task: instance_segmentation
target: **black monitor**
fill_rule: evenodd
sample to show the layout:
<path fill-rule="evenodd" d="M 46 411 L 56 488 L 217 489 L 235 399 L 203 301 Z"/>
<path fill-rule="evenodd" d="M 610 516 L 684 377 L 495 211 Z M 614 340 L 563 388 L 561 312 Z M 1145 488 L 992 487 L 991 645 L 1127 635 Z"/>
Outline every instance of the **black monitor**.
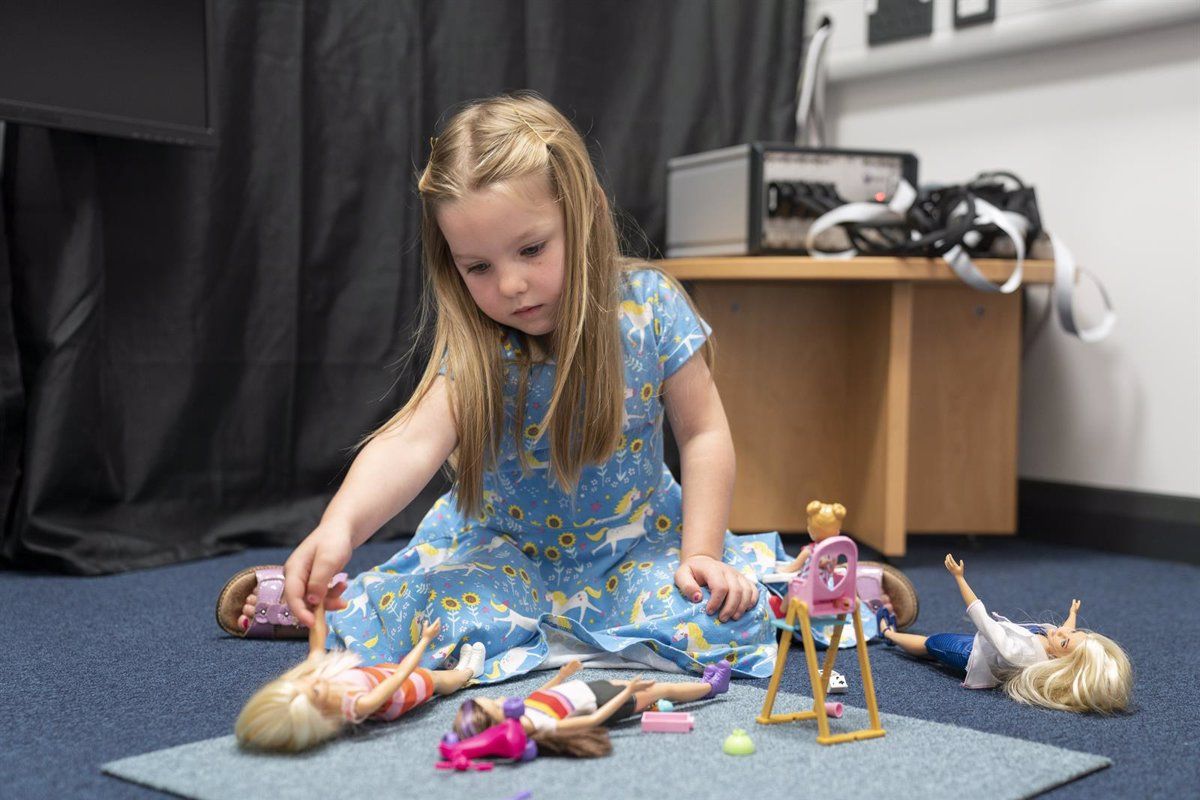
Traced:
<path fill-rule="evenodd" d="M 171 143 L 212 145 L 216 144 L 213 92 L 213 28 L 211 0 L 1 0 L 0 5 L 0 120 Z"/>

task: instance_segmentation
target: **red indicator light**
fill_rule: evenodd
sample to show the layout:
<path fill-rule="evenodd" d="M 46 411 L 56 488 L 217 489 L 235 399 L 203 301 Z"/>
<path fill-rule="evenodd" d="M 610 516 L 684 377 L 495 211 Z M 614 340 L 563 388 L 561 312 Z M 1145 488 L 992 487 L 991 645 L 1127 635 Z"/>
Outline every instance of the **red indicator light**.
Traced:
<path fill-rule="evenodd" d="M 882 203 L 886 198 L 886 194 L 882 192 L 878 192 L 874 195 L 874 199 L 878 202 Z"/>

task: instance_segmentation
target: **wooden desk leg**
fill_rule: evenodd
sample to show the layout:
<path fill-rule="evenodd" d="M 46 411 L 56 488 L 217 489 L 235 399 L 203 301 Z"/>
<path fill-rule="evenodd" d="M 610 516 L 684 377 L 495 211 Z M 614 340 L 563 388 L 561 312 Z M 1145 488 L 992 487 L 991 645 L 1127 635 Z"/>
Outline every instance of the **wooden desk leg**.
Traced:
<path fill-rule="evenodd" d="M 854 386 L 860 390 L 847 398 L 848 429 L 847 444 L 848 530 L 859 540 L 889 555 L 904 555 L 906 532 L 910 396 L 912 360 L 913 285 L 907 281 L 874 286 L 858 295 L 862 306 L 850 333 L 848 369 L 855 371 Z"/>
<path fill-rule="evenodd" d="M 736 531 L 777 530 L 805 535 L 805 503 L 816 498 L 844 503 L 849 510 L 846 532 L 889 555 L 904 554 L 913 299 L 911 283 L 778 283 L 762 281 L 695 285 L 691 294 L 717 335 L 716 379 L 737 449 L 738 470 L 730 527 Z"/>

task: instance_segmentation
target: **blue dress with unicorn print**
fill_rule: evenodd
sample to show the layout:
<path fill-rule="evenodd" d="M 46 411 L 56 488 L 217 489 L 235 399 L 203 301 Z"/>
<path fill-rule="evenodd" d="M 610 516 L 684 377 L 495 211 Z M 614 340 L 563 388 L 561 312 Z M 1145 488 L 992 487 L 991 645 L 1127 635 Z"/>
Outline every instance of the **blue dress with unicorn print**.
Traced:
<path fill-rule="evenodd" d="M 497 467 L 483 474 L 484 509 L 477 519 L 459 514 L 451 491 L 437 500 L 404 550 L 353 580 L 343 595 L 350 606 L 329 614 L 330 644 L 357 652 L 367 664 L 397 661 L 419 641 L 422 618 L 442 620 L 442 633 L 421 661 L 425 667 L 442 668 L 461 642 L 484 642 L 489 657 L 481 680 L 490 683 L 528 672 L 566 649 L 615 656 L 658 668 L 699 672 L 707 664 L 728 659 L 737 675 L 763 677 L 773 671 L 777 647 L 765 589 L 760 584 L 759 603 L 735 621 L 722 622 L 704 612 L 707 596 L 697 604 L 683 597 L 675 585 L 682 534 L 681 488 L 663 460 L 663 383 L 695 353 L 712 329 L 691 311 L 687 299 L 655 269 L 623 273 L 620 319 L 626 381 L 623 435 L 616 453 L 605 464 L 585 466 L 574 495 L 561 492 L 549 467 L 549 444 L 540 429 L 554 387 L 554 361 L 530 366 L 526 418 L 520 422 L 532 470 L 523 475 L 511 430 L 500 438 Z M 724 560 L 754 580 L 788 558 L 776 532 L 739 536 L 726 532 Z M 512 331 L 503 345 L 506 364 L 506 420 L 515 420 L 518 339 Z"/>

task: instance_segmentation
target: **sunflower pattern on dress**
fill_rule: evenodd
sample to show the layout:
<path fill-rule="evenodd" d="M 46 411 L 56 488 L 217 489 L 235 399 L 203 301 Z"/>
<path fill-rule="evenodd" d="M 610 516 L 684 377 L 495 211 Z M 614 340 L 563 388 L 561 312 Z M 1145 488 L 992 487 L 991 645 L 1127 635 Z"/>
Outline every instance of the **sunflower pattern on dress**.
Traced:
<path fill-rule="evenodd" d="M 574 494 L 563 493 L 553 482 L 548 441 L 539 435 L 554 383 L 554 360 L 530 367 L 526 418 L 519 422 L 533 469 L 524 476 L 510 430 L 500 440 L 497 468 L 483 475 L 483 513 L 470 520 L 458 512 L 451 492 L 439 498 L 421 522 L 410 544 L 384 563 L 356 577 L 344 593 L 349 607 L 329 614 L 330 644 L 358 652 L 367 664 L 397 660 L 419 640 L 421 618 L 440 618 L 444 629 L 421 663 L 430 668 L 442 667 L 462 641 L 483 641 L 489 655 L 482 681 L 494 682 L 533 670 L 550 655 L 550 637 L 564 633 L 592 647 L 661 668 L 695 671 L 724 658 L 738 675 L 763 677 L 772 673 L 777 647 L 765 589 L 761 584 L 758 604 L 736 621 L 722 622 L 704 612 L 708 594 L 697 604 L 683 597 L 674 585 L 682 534 L 681 488 L 663 460 L 663 384 L 701 345 L 712 329 L 692 312 L 686 298 L 654 269 L 625 273 L 620 315 L 626 385 L 623 435 L 616 453 L 605 464 L 585 466 Z M 726 532 L 724 560 L 753 580 L 787 558 L 776 532 L 737 536 Z M 506 419 L 514 423 L 519 339 L 511 331 L 503 345 L 506 368 Z"/>

